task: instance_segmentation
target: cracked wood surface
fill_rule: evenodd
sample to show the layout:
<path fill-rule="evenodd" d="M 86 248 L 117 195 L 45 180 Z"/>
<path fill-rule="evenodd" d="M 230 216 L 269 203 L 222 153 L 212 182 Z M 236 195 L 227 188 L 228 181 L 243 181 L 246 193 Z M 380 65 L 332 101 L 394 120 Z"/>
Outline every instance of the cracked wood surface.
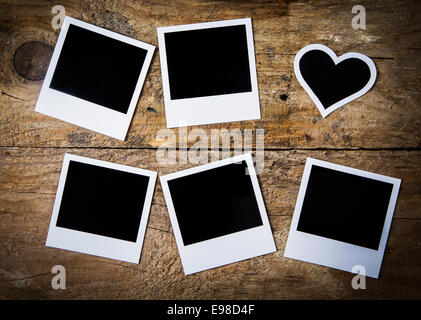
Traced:
<path fill-rule="evenodd" d="M 419 52 L 421 5 L 418 1 L 362 1 L 367 10 L 367 29 L 355 31 L 351 26 L 353 1 L 313 1 L 240 2 L 222 1 L 124 1 L 115 3 L 110 1 L 61 1 L 69 15 L 139 39 L 157 46 L 156 27 L 233 18 L 252 17 L 262 120 L 222 124 L 200 127 L 208 131 L 212 128 L 265 128 L 265 148 L 421 148 L 420 70 L 421 60 Z M 119 147 L 158 147 L 161 143 L 156 138 L 156 133 L 165 126 L 165 114 L 162 92 L 159 53 L 155 53 L 126 141 L 121 141 L 33 112 L 42 82 L 20 76 L 16 69 L 33 77 L 39 73 L 39 67 L 50 60 L 44 46 L 27 45 L 26 51 L 32 49 L 26 62 L 15 57 L 25 57 L 22 46 L 30 41 L 46 44 L 53 48 L 59 33 L 51 28 L 51 5 L 41 1 L 31 1 L 24 5 L 3 0 L 0 6 L 1 64 L 0 69 L 2 93 L 0 103 L 4 106 L 0 118 L 0 146 L 43 146 L 66 147 L 78 146 Z M 300 86 L 293 73 L 293 59 L 298 50 L 311 43 L 322 43 L 333 49 L 338 55 L 350 51 L 360 52 L 373 58 L 378 69 L 378 77 L 375 86 L 367 94 L 323 119 L 309 97 Z"/>
<path fill-rule="evenodd" d="M 367 29 L 355 31 L 351 26 L 353 1 L 163 1 L 61 1 L 68 15 L 158 46 L 155 27 L 162 26 L 247 17 L 252 17 L 262 120 L 195 127 L 210 133 L 212 129 L 254 129 L 265 129 L 265 166 L 259 180 L 278 251 L 271 254 L 188 276 L 184 276 L 159 181 L 156 186 L 141 259 L 139 265 L 44 247 L 63 157 L 66 152 L 157 171 L 160 175 L 188 168 L 191 164 L 161 165 L 156 160 L 156 149 L 163 143 L 155 138 L 159 130 L 165 128 L 165 114 L 162 92 L 159 53 L 155 53 L 125 143 L 34 112 L 34 108 L 58 33 L 51 26 L 53 3 L 37 0 L 25 2 L 0 0 L 0 298 L 68 298 L 203 299 L 207 298 L 306 299 L 354 298 L 358 299 L 421 298 L 421 115 L 420 40 L 421 2 L 414 0 L 359 1 L 367 10 Z M 367 290 L 353 290 L 351 285 L 352 274 L 282 257 L 305 161 L 308 156 L 400 178 L 402 185 L 379 280 L 367 279 Z M 355 50 L 373 58 L 378 70 L 377 82 L 367 94 L 323 119 L 310 99 L 298 83 L 292 70 L 295 52 L 309 43 L 323 43 L 339 54 Z M 65 265 L 67 272 L 67 290 L 51 289 L 51 267 L 57 264 Z M 177 139 L 184 132 L 175 130 Z M 196 141 L 188 141 L 189 147 Z"/>
<path fill-rule="evenodd" d="M 64 152 L 71 153 L 157 171 L 161 175 L 188 168 L 193 165 L 162 165 L 157 163 L 155 150 L 126 149 L 122 150 L 87 148 L 0 148 L 1 187 L 0 200 L 1 259 L 0 266 L 0 295 L 5 298 L 135 298 L 143 299 L 157 298 L 254 298 L 258 299 L 297 298 L 411 298 L 420 297 L 421 266 L 421 213 L 419 209 L 421 198 L 419 165 L 421 161 L 421 151 L 400 151 L 398 158 L 395 151 L 338 151 L 334 150 L 320 151 L 265 151 L 265 168 L 259 179 L 278 251 L 275 253 L 188 276 L 184 276 L 160 184 L 156 186 L 141 259 L 138 265 L 61 250 L 44 246 Z M 305 162 L 307 156 L 342 164 L 351 164 L 358 168 L 401 178 L 402 184 L 379 281 L 368 278 L 366 290 L 353 290 L 351 284 L 352 274 L 316 265 L 283 258 L 283 252 Z M 67 267 L 67 290 L 51 290 L 52 275 L 48 273 L 56 263 Z"/>

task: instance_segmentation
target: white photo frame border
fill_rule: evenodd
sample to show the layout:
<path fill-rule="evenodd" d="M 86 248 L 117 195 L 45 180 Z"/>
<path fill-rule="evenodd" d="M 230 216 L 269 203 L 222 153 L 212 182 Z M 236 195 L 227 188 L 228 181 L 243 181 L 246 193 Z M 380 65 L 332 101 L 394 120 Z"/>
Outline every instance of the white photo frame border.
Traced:
<path fill-rule="evenodd" d="M 293 216 L 287 241 L 284 253 L 284 257 L 295 259 L 354 273 L 353 267 L 357 265 L 361 265 L 366 269 L 366 276 L 378 279 L 379 275 L 393 216 L 399 191 L 401 180 L 399 179 L 341 165 L 308 157 L 305 166 Z M 311 234 L 297 230 L 298 225 L 310 175 L 313 165 L 375 180 L 392 184 L 393 186 L 386 215 L 378 250 L 375 250 L 352 244 Z"/>
<path fill-rule="evenodd" d="M 200 125 L 239 121 L 254 120 L 261 118 L 254 45 L 251 17 L 242 19 L 236 19 L 172 26 L 157 28 L 164 98 L 167 128 L 172 128 L 184 126 Z M 252 91 L 248 92 L 199 97 L 171 100 L 164 33 L 195 30 L 232 26 L 245 25 L 246 31 L 250 72 L 250 76 Z"/>
<path fill-rule="evenodd" d="M 333 50 L 326 46 L 321 44 L 310 44 L 301 49 L 296 55 L 294 61 L 294 71 L 298 81 L 305 90 L 315 104 L 321 114 L 324 118 L 334 111 L 367 93 L 373 86 L 377 77 L 377 70 L 373 60 L 364 54 L 353 52 L 348 52 L 338 57 Z M 351 58 L 356 58 L 364 61 L 368 65 L 370 72 L 370 78 L 366 85 L 361 89 L 353 94 L 337 102 L 326 108 L 323 105 L 302 76 L 299 66 L 299 62 L 304 54 L 313 50 L 320 50 L 328 54 L 336 65 L 345 60 Z"/>
<path fill-rule="evenodd" d="M 191 274 L 263 255 L 275 252 L 276 247 L 265 207 L 255 171 L 251 154 L 246 154 L 240 155 L 166 175 L 160 177 L 161 184 L 169 214 L 171 223 L 182 263 L 185 275 Z M 263 225 L 188 245 L 184 245 L 169 187 L 168 181 L 231 164 L 240 162 L 246 161 L 248 170 L 262 221 Z"/>
<path fill-rule="evenodd" d="M 67 153 L 65 153 L 55 200 L 46 242 L 46 246 L 78 252 L 138 264 L 139 262 L 149 216 L 151 204 L 157 176 L 156 172 L 124 165 L 109 162 L 85 157 Z M 74 161 L 92 165 L 131 173 L 149 177 L 148 185 L 143 208 L 139 208 L 142 212 L 136 242 L 128 241 L 71 229 L 56 226 L 65 185 L 70 161 Z"/>
<path fill-rule="evenodd" d="M 153 56 L 155 46 L 143 42 L 105 29 L 71 17 L 66 16 L 63 22 L 40 93 L 35 107 L 35 111 L 105 135 L 124 141 L 132 119 Z M 57 65 L 70 24 L 77 26 L 82 28 L 146 50 L 147 53 L 140 73 L 126 114 L 111 109 L 106 107 L 50 88 L 51 81 Z"/>

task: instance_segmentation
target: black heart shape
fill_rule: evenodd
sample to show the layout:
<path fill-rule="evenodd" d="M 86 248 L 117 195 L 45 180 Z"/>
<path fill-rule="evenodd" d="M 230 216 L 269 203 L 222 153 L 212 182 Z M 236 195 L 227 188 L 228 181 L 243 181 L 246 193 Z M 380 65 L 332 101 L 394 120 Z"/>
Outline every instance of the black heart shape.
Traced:
<path fill-rule="evenodd" d="M 325 109 L 359 91 L 366 86 L 370 79 L 371 75 L 370 69 L 366 62 L 357 58 L 348 58 L 336 64 L 328 54 L 324 51 L 315 49 L 307 52 L 302 56 L 299 62 L 299 67 L 301 75 L 307 84 L 318 98 Z"/>

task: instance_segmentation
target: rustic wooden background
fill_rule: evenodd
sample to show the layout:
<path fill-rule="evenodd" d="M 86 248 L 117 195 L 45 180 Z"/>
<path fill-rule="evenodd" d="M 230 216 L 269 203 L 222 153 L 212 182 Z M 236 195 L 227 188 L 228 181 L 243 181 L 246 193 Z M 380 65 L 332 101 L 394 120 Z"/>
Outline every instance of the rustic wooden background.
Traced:
<path fill-rule="evenodd" d="M 220 298 L 281 299 L 287 298 L 310 299 L 354 298 L 358 299 L 421 298 L 421 53 L 421 2 L 417 0 L 299 1 L 146 1 L 0 0 L 0 298 L 88 298 L 185 299 Z M 152 44 L 157 45 L 156 27 L 252 16 L 262 116 L 261 120 L 199 127 L 209 133 L 212 128 L 265 129 L 265 169 L 259 180 L 278 249 L 276 253 L 184 277 L 160 185 L 157 183 L 140 263 L 136 265 L 52 248 L 44 247 L 63 156 L 67 152 L 157 171 L 164 175 L 193 165 L 159 165 L 156 160 L 156 149 L 162 142 L 156 139 L 157 132 L 165 126 L 159 55 L 155 53 L 126 141 L 122 142 L 34 112 L 34 108 L 58 33 L 51 27 L 51 7 L 62 4 L 69 15 Z M 308 156 L 400 178 L 402 185 L 379 280 L 367 279 L 367 290 L 353 290 L 351 285 L 352 274 L 282 257 L 305 161 Z M 339 54 L 355 50 L 373 58 L 378 69 L 377 83 L 369 93 L 323 119 L 315 106 L 296 80 L 293 71 L 293 58 L 299 49 L 311 43 L 323 43 Z M 67 290 L 51 289 L 51 267 L 57 264 L 65 265 L 67 272 Z M 356 4 L 364 5 L 367 12 L 367 29 L 355 31 L 351 26 L 352 8 Z"/>

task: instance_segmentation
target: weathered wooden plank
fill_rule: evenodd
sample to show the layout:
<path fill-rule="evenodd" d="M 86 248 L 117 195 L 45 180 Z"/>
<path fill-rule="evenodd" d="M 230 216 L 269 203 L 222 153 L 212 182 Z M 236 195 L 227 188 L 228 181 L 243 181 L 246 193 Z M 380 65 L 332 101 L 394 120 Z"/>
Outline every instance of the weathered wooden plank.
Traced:
<path fill-rule="evenodd" d="M 194 166 L 190 164 L 164 165 L 157 163 L 155 150 L 72 148 L 0 148 L 0 286 L 0 296 L 4 298 L 120 298 L 156 299 L 171 298 L 243 298 L 266 299 L 293 298 L 419 298 L 421 294 L 420 281 L 421 268 L 419 262 L 421 258 L 421 214 L 419 207 L 421 197 L 419 164 L 421 159 L 421 151 L 288 151 L 266 151 L 264 172 L 258 177 L 279 252 L 189 276 L 184 276 L 159 181 L 156 187 L 140 265 L 122 262 L 50 248 L 44 246 L 64 152 L 76 154 L 157 171 L 161 175 Z M 282 258 L 306 156 L 330 161 L 401 178 L 402 184 L 381 275 L 379 280 L 368 279 L 366 290 L 353 290 L 350 283 L 352 278 L 351 274 L 311 264 Z M 51 267 L 57 264 L 65 265 L 67 272 L 67 290 L 51 290 Z"/>
<path fill-rule="evenodd" d="M 149 299 L 189 299 L 193 298 L 252 299 L 304 298 L 312 299 L 337 298 L 419 298 L 421 294 L 420 281 L 420 247 L 421 221 L 417 219 L 394 219 L 391 231 L 381 274 L 379 280 L 367 279 L 367 290 L 353 290 L 351 286 L 352 274 L 328 268 L 284 258 L 283 253 L 290 223 L 290 217 L 282 216 L 272 216 L 270 220 L 278 248 L 276 253 L 237 263 L 189 276 L 184 276 L 174 238 L 172 233 L 148 227 L 146 234 L 142 256 L 139 265 L 131 264 L 52 248 L 44 247 L 49 217 L 42 209 L 28 214 L 16 213 L 2 214 L 0 225 L 1 232 L 0 293 L 1 298 L 58 298 L 113 299 L 126 298 Z M 51 285 L 51 267 L 57 264 L 65 266 L 67 277 L 67 290 L 52 290 Z M 46 199 L 36 199 L 43 196 L 37 194 L 25 194 L 34 202 L 44 203 Z"/>
<path fill-rule="evenodd" d="M 199 126 L 209 133 L 212 128 L 265 129 L 265 148 L 421 148 L 420 70 L 421 60 L 419 53 L 421 6 L 418 1 L 364 1 L 367 12 L 367 29 L 356 31 L 351 27 L 353 2 L 345 1 L 333 4 L 328 1 L 308 2 L 304 1 L 260 3 L 250 2 L 232 3 L 228 1 L 197 1 L 171 2 L 163 1 L 141 2 L 92 2 L 62 1 L 69 15 L 85 20 L 157 45 L 156 30 L 158 26 L 251 16 L 253 20 L 256 56 L 262 116 L 262 120 L 206 126 Z M 2 92 L 0 99 L 1 112 L 0 117 L 0 146 L 46 146 L 65 147 L 80 146 L 157 147 L 163 144 L 155 138 L 159 130 L 165 127 L 165 113 L 163 104 L 159 56 L 155 55 L 126 140 L 122 142 L 33 112 L 42 81 L 31 81 L 17 73 L 14 61 L 18 49 L 25 43 L 36 41 L 54 46 L 58 33 L 51 28 L 51 4 L 35 1 L 24 6 L 12 2 L 0 5 L 0 52 L 3 63 L 0 67 L 0 84 Z M 377 83 L 369 93 L 323 119 L 310 99 L 295 79 L 293 71 L 293 57 L 301 47 L 318 41 L 329 46 L 339 54 L 349 51 L 358 51 L 374 57 L 379 73 Z M 22 62 L 20 68 L 29 74 L 40 72 L 35 68 L 49 60 L 47 50 L 37 48 L 22 56 L 32 57 L 31 61 Z"/>
<path fill-rule="evenodd" d="M 421 151 L 404 151 L 400 152 L 388 151 L 338 151 L 334 150 L 316 151 L 269 151 L 265 151 L 264 169 L 259 179 L 269 215 L 292 215 L 300 183 L 306 157 L 311 157 L 403 179 L 395 216 L 403 218 L 421 218 L 419 206 L 421 199 L 421 174 L 419 167 L 421 160 Z M 156 150 L 121 149 L 123 150 L 107 149 L 26 148 L 0 148 L 0 191 L 7 191 L 19 193 L 35 193 L 51 195 L 55 195 L 64 153 L 67 152 L 94 158 L 156 171 L 162 175 L 195 166 L 194 164 L 161 164 L 157 162 Z M 160 184 L 156 185 L 154 202 L 161 206 L 165 205 Z M 221 158 L 223 154 L 219 153 L 217 157 Z M 211 159 L 210 153 L 207 159 Z"/>
<path fill-rule="evenodd" d="M 209 134 L 212 129 L 265 129 L 265 149 L 287 149 L 288 151 L 265 151 L 265 168 L 259 179 L 278 249 L 276 253 L 184 277 L 159 181 L 156 187 L 141 260 L 138 265 L 44 247 L 64 151 L 152 170 L 164 174 L 194 166 L 190 164 L 165 165 L 157 163 L 155 150 L 141 150 L 137 148 L 157 148 L 162 144 L 155 136 L 165 125 L 159 57 L 155 54 L 127 139 L 123 142 L 35 113 L 34 108 L 49 56 L 59 33 L 51 28 L 51 4 L 38 0 L 23 4 L 12 0 L 4 0 L 0 5 L 0 190 L 0 298 L 137 298 L 141 299 L 186 298 L 244 298 L 267 299 L 290 298 L 358 298 L 363 299 L 420 298 L 421 214 L 419 206 L 421 200 L 420 175 L 421 146 L 420 44 L 421 2 L 414 0 L 359 1 L 367 9 L 367 30 L 354 31 L 351 27 L 353 1 L 332 2 L 328 1 L 194 1 L 85 1 L 65 0 L 61 2 L 69 15 L 156 45 L 156 27 L 252 16 L 262 116 L 262 120 L 200 127 Z M 366 290 L 353 290 L 350 284 L 351 274 L 282 257 L 306 156 L 308 156 L 400 178 L 402 184 L 382 270 L 379 280 L 368 279 Z M 293 71 L 294 54 L 303 46 L 316 42 L 326 44 L 339 54 L 349 51 L 358 51 L 374 58 L 379 73 L 376 85 L 368 94 L 323 119 L 296 80 Z M 63 264 L 67 271 L 67 290 L 58 291 L 51 289 L 51 266 Z M 356 149 L 400 149 L 395 151 L 292 150 L 288 149 Z"/>

